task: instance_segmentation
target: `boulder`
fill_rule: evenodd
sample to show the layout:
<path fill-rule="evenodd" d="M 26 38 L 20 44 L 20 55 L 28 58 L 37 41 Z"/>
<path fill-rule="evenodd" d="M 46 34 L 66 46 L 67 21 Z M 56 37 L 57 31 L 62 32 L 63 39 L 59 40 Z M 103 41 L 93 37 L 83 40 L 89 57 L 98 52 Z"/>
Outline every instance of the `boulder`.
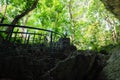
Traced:
<path fill-rule="evenodd" d="M 97 68 L 95 67 L 94 67 L 95 61 L 97 57 L 96 53 L 93 51 L 89 51 L 85 50 L 87 51 L 77 51 L 72 54 L 68 58 L 64 60 L 59 62 L 55 67 L 42 76 L 42 79 L 45 80 L 93 80 L 95 76 L 93 75 L 95 75 L 97 70 L 96 71 Z M 94 68 L 95 68 L 96 68 L 95 70 Z"/>
<path fill-rule="evenodd" d="M 35 56 L 33 59 L 33 57 L 23 56 L 5 56 L 0 58 L 1 59 L 0 62 L 0 80 L 3 79 L 7 80 L 6 79 L 21 80 L 40 80 L 40 76 L 50 69 L 54 66 L 54 61 L 51 59 L 46 59 L 48 58 L 44 59 L 41 59 L 37 58 L 36 60 Z"/>

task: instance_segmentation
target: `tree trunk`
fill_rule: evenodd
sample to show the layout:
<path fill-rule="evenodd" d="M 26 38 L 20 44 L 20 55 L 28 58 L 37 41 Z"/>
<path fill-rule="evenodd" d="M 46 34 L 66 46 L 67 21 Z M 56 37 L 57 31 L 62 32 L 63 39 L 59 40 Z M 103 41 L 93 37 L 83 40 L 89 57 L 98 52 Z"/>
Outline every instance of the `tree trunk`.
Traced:
<path fill-rule="evenodd" d="M 24 11 L 22 11 L 24 12 L 20 14 L 15 16 L 15 17 L 11 23 L 12 24 L 14 25 L 18 23 L 18 21 L 26 15 L 31 11 L 35 9 L 39 0 L 34 0 L 34 1 L 31 7 L 29 8 Z M 14 27 L 9 27 L 8 26 L 7 31 L 11 33 L 7 34 L 9 35 L 10 38 L 12 31 L 13 33 Z"/>
<path fill-rule="evenodd" d="M 70 0 L 69 3 L 68 7 L 69 11 L 70 18 L 72 27 L 72 33 L 73 33 L 71 37 L 73 42 L 75 35 L 75 28 L 74 30 L 75 26 L 75 22 L 73 17 L 72 8 L 72 0 Z"/>

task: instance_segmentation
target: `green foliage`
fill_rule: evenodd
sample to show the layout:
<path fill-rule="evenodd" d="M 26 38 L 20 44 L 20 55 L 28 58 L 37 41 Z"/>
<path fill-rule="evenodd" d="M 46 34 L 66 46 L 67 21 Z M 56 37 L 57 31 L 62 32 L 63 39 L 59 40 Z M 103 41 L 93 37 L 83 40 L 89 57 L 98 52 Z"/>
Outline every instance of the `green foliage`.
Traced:
<path fill-rule="evenodd" d="M 120 24 L 118 20 L 114 18 L 114 16 L 107 11 L 106 10 L 104 6 L 100 1 L 96 0 L 39 0 L 37 7 L 37 8 L 22 18 L 19 22 L 20 26 L 21 25 L 33 26 L 41 28 L 48 29 L 61 33 L 67 33 L 68 37 L 70 37 L 73 43 L 80 49 L 100 49 L 100 47 L 106 45 L 119 43 L 119 38 L 118 34 L 120 34 L 119 27 L 118 27 Z M 5 1 L 8 1 L 6 14 L 5 18 L 4 23 L 9 23 L 13 20 L 15 16 L 19 14 L 25 10 L 30 8 L 33 3 L 34 0 L 1 0 L 0 3 L 1 12 L 0 13 L 0 19 L 4 14 L 5 6 L 7 2 Z M 113 35 L 112 31 L 115 31 L 117 36 L 117 38 L 115 38 L 114 39 Z"/>

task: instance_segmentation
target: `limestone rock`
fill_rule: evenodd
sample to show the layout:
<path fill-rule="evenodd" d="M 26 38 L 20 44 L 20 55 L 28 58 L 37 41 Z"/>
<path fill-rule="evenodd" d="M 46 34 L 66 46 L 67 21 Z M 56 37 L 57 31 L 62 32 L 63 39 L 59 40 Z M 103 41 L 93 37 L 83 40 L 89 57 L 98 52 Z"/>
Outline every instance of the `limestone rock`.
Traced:
<path fill-rule="evenodd" d="M 120 20 L 120 13 L 119 15 L 120 11 L 120 0 L 101 0 L 104 4 L 107 10 L 108 10 L 113 13 L 116 17 L 117 18 Z"/>
<path fill-rule="evenodd" d="M 57 67 L 55 67 L 48 72 L 48 73 L 43 76 L 43 80 L 91 80 L 93 79 L 88 79 L 85 77 L 89 75 L 91 70 L 93 67 L 96 57 L 95 53 L 88 51 L 90 52 L 84 51 L 82 51 L 80 52 L 74 52 L 77 53 L 73 55 L 68 57 L 68 58 L 60 62 L 55 66 Z M 46 77 L 47 77 L 50 76 L 50 79 L 46 79 Z M 82 52 L 83 52 L 84 53 L 80 53 Z M 82 54 L 85 53 L 87 54 Z"/>
<path fill-rule="evenodd" d="M 53 60 L 47 59 L 37 59 L 32 57 L 24 56 L 4 56 L 6 57 L 1 57 L 0 60 L 1 58 L 0 63 L 0 80 L 5 78 L 10 78 L 16 80 L 40 80 L 40 76 L 45 72 L 53 67 Z"/>
<path fill-rule="evenodd" d="M 106 78 L 106 79 L 103 80 L 120 80 L 120 47 L 117 47 L 115 48 L 111 51 L 112 53 L 112 54 L 108 61 L 107 62 L 108 64 L 107 65 L 103 70 L 101 74 Z M 100 80 L 102 80 L 101 78 Z M 105 75 L 103 75 L 103 74 L 104 74 Z"/>

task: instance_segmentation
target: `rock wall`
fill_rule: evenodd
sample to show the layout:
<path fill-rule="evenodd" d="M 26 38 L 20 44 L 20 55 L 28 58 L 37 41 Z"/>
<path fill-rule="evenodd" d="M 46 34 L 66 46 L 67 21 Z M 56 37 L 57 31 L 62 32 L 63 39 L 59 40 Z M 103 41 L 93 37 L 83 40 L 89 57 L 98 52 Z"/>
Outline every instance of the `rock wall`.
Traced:
<path fill-rule="evenodd" d="M 119 46 L 117 47 L 112 50 L 111 49 L 112 54 L 108 61 L 107 62 L 108 64 L 107 65 L 103 70 L 101 74 L 102 74 L 103 77 L 103 73 L 105 78 L 106 76 L 106 79 L 104 80 L 120 80 L 120 46 Z"/>
<path fill-rule="evenodd" d="M 118 18 L 120 21 L 120 0 L 101 0 L 104 4 L 107 10 L 108 10 L 114 14 L 116 18 Z"/>
<path fill-rule="evenodd" d="M 105 63 L 103 59 L 104 56 L 100 55 L 97 55 L 94 51 L 84 50 L 86 51 L 82 50 L 81 51 L 77 51 L 75 52 L 67 58 L 65 60 L 61 61 L 53 68 L 47 73 L 40 77 L 43 78 L 40 80 L 96 80 L 97 74 L 98 76 L 101 70 L 102 72 L 102 68 L 106 65 L 103 63 Z"/>

